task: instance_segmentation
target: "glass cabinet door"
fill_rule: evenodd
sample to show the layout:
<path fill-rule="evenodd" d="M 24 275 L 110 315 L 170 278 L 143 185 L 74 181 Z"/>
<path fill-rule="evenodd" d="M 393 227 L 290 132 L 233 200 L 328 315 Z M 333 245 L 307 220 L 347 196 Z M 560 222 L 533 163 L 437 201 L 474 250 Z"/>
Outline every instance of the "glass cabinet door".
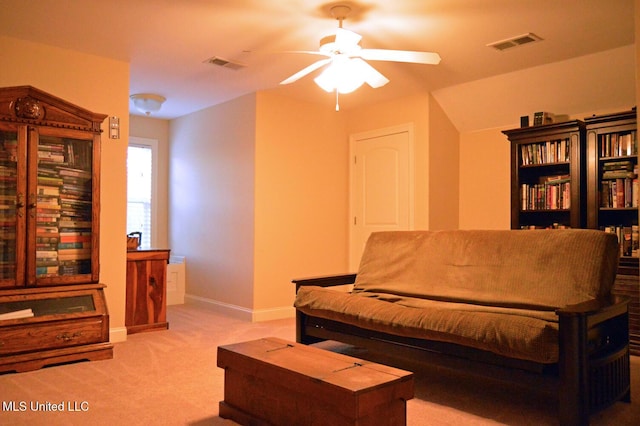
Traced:
<path fill-rule="evenodd" d="M 31 223 L 31 228 L 35 227 L 35 267 L 28 267 L 30 280 L 35 275 L 35 279 L 38 284 L 64 283 L 67 278 L 69 283 L 74 282 L 73 277 L 92 274 L 93 209 L 92 190 L 93 139 L 83 137 L 69 137 L 45 134 L 39 134 L 37 140 L 37 171 L 34 184 L 30 184 L 30 196 L 35 196 L 35 211 L 31 219 L 35 218 L 35 223 Z"/>
<path fill-rule="evenodd" d="M 19 138 L 24 137 L 24 128 L 3 126 L 0 129 L 0 287 L 14 286 L 18 283 L 22 283 L 24 279 L 24 270 L 18 266 L 24 258 L 24 225 L 26 185 L 22 176 L 24 172 L 24 143 L 19 143 Z"/>

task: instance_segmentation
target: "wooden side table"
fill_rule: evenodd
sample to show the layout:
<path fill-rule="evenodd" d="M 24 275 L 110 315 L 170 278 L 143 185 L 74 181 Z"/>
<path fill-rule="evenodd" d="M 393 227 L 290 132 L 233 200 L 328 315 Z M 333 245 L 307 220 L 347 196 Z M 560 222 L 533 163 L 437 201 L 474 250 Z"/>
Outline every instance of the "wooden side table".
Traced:
<path fill-rule="evenodd" d="M 167 266 L 169 259 L 170 249 L 150 249 L 148 250 L 127 250 L 127 273 L 125 325 L 127 329 L 127 334 L 169 328 L 166 319 L 166 286 Z"/>
<path fill-rule="evenodd" d="M 224 400 L 219 403 L 220 416 L 244 425 L 264 424 L 295 425 L 328 424 L 335 426 L 344 425 L 396 426 L 406 424 L 406 401 L 413 398 L 413 373 L 309 346 L 270 337 L 252 341 L 218 347 L 217 365 L 225 370 Z"/>

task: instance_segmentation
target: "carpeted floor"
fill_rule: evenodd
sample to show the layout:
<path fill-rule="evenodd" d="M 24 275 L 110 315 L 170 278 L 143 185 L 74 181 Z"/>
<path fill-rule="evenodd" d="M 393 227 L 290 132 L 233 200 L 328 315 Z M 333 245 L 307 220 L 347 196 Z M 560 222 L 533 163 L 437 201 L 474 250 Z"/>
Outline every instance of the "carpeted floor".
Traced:
<path fill-rule="evenodd" d="M 19 374 L 0 375 L 0 425 L 111 425 L 116 424 L 139 425 L 230 425 L 234 423 L 218 417 L 218 402 L 223 399 L 223 371 L 216 366 L 216 346 L 272 336 L 295 341 L 295 325 L 292 319 L 253 324 L 239 321 L 190 305 L 168 307 L 169 330 L 130 335 L 127 342 L 116 344 L 112 360 L 76 363 Z M 528 390 L 480 380 L 469 375 L 423 366 L 400 364 L 396 367 L 410 369 L 415 372 L 415 398 L 407 402 L 408 425 L 558 425 L 551 400 Z M 637 425 L 640 414 L 640 359 L 632 356 L 632 404 L 618 403 L 591 418 L 591 425 Z M 31 405 L 37 403 L 63 404 L 64 411 L 33 411 Z M 7 411 L 10 400 L 18 407 L 26 407 L 24 411 Z M 332 349 L 345 349 L 329 344 Z"/>

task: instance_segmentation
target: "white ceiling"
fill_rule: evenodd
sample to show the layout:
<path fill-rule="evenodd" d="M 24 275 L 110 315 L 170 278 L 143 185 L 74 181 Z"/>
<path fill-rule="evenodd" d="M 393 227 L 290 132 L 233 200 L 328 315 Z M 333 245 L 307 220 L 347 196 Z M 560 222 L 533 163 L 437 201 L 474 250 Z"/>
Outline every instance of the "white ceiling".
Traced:
<path fill-rule="evenodd" d="M 279 82 L 319 58 L 313 55 L 282 53 L 291 50 L 317 50 L 319 39 L 333 31 L 338 23 L 328 14 L 329 4 L 349 4 L 354 10 L 343 26 L 361 34 L 363 47 L 372 48 L 435 51 L 443 57 L 439 66 L 378 62 L 370 63 L 390 79 L 390 83 L 379 89 L 364 87 L 339 99 L 342 110 L 367 103 L 403 96 L 420 91 L 432 91 L 460 130 L 488 127 L 486 117 L 470 117 L 472 109 L 478 111 L 494 96 L 483 93 L 483 82 L 495 84 L 495 76 L 507 76 L 508 88 L 525 87 L 532 70 L 567 73 L 572 70 L 595 69 L 594 82 L 625 81 L 620 94 L 609 92 L 609 102 L 633 102 L 634 93 L 628 93 L 634 77 L 634 0 L 366 0 L 356 1 L 288 0 L 91 0 L 74 1 L 45 0 L 0 0 L 0 35 L 35 41 L 129 62 L 131 67 L 130 93 L 150 92 L 163 95 L 168 99 L 156 117 L 171 119 L 256 91 L 274 89 L 285 95 L 334 106 L 334 95 L 324 92 L 313 83 L 313 74 L 289 86 L 279 86 Z M 543 41 L 500 52 L 485 46 L 489 43 L 530 32 L 542 37 Z M 245 68 L 232 70 L 203 63 L 212 55 L 246 64 Z M 594 105 L 571 105 L 578 112 L 593 110 Z M 565 79 L 559 85 L 560 90 L 570 90 Z M 540 111 L 545 106 L 538 103 L 529 107 Z M 606 67 L 620 69 L 610 75 Z M 603 61 L 620 61 L 601 67 Z M 511 109 L 510 114 L 517 116 L 523 113 Z M 585 82 L 577 89 L 584 91 Z"/>

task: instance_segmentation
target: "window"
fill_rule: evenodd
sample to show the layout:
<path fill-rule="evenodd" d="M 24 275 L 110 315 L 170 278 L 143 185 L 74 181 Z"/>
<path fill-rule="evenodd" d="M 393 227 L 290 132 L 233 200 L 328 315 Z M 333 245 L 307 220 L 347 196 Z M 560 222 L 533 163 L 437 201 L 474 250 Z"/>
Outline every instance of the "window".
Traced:
<path fill-rule="evenodd" d="M 157 160 L 157 140 L 137 138 L 131 137 L 129 143 L 127 157 L 127 234 L 134 232 L 140 232 L 142 236 L 141 246 L 147 248 L 152 247 L 155 239 L 155 203 L 157 198 L 155 194 L 155 179 Z"/>

